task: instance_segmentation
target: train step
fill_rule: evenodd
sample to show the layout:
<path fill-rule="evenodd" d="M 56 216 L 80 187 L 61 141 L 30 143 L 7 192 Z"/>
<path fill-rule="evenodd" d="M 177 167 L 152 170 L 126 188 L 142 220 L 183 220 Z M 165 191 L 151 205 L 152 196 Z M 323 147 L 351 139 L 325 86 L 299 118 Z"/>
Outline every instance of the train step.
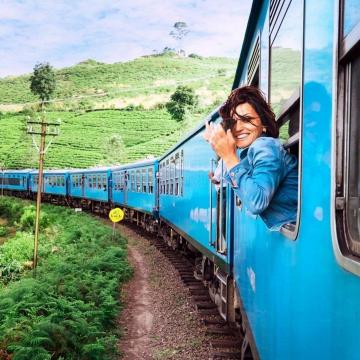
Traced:
<path fill-rule="evenodd" d="M 217 315 L 218 313 L 218 312 L 217 308 L 212 308 L 214 309 L 198 309 L 199 313 L 202 315 Z"/>
<path fill-rule="evenodd" d="M 192 297 L 195 302 L 210 301 L 211 301 L 209 295 L 205 294 L 207 295 L 192 295 Z"/>
<path fill-rule="evenodd" d="M 211 359 L 213 360 L 228 359 L 241 359 L 241 352 L 214 352 L 212 355 Z"/>
<path fill-rule="evenodd" d="M 242 344 L 242 341 L 238 340 L 219 339 L 215 339 L 210 341 L 213 348 L 237 348 L 237 349 L 241 348 Z"/>
<path fill-rule="evenodd" d="M 206 334 L 213 335 L 219 335 L 235 337 L 234 331 L 233 330 L 228 328 L 229 327 L 210 327 L 206 329 Z"/>
<path fill-rule="evenodd" d="M 224 326 L 226 323 L 224 319 L 223 319 L 219 316 L 220 317 L 209 319 L 203 319 L 204 324 L 207 325 L 211 325 Z"/>
<path fill-rule="evenodd" d="M 198 302 L 196 303 L 196 307 L 198 310 L 203 309 L 212 309 L 217 308 L 216 304 L 213 303 L 209 301 L 201 301 L 203 302 Z"/>

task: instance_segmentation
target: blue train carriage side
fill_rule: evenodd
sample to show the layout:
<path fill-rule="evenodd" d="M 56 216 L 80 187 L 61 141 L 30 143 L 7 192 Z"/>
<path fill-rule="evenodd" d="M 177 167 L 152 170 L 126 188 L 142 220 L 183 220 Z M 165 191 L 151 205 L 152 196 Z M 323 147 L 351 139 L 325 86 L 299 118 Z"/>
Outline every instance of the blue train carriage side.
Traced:
<path fill-rule="evenodd" d="M 298 217 L 296 225 L 286 225 L 279 231 L 269 231 L 259 217 L 250 216 L 235 198 L 233 205 L 234 217 L 234 274 L 243 323 L 246 328 L 245 341 L 255 358 L 284 360 L 293 359 L 358 359 L 360 324 L 359 302 L 360 294 L 360 196 L 359 147 L 360 51 L 360 14 L 358 1 L 254 1 L 240 57 L 234 85 L 251 84 L 260 88 L 272 103 L 286 148 L 299 157 Z"/>
<path fill-rule="evenodd" d="M 66 204 L 67 191 L 68 179 L 68 170 L 44 170 L 43 174 L 42 193 L 42 198 L 46 201 L 56 204 L 60 204 L 62 205 Z M 32 192 L 32 197 L 35 198 L 38 188 L 38 183 L 39 179 L 38 174 L 38 169 L 30 172 L 30 178 L 29 185 L 31 194 Z"/>
<path fill-rule="evenodd" d="M 112 174 L 111 199 L 114 207 L 119 206 L 125 210 L 126 218 L 137 223 L 145 228 L 149 231 L 154 232 L 157 228 L 158 207 L 157 196 L 157 189 L 158 159 L 151 159 L 121 166 L 111 169 Z"/>
<path fill-rule="evenodd" d="M 29 188 L 29 175 L 31 170 L 27 169 L 22 170 L 7 170 L 0 172 L 0 187 L 2 194 L 14 195 L 21 197 L 27 197 L 28 192 Z"/>
<path fill-rule="evenodd" d="M 195 257 L 196 271 L 196 276 L 207 282 L 211 296 L 218 306 L 220 313 L 225 319 L 234 320 L 235 315 L 232 302 L 227 295 L 233 286 L 233 281 L 231 277 L 231 265 L 232 251 L 230 238 L 231 234 L 231 211 L 230 207 L 232 194 L 230 189 L 224 181 L 217 190 L 208 175 L 210 171 L 214 171 L 218 161 L 216 155 L 203 137 L 205 129 L 205 121 L 159 159 L 159 185 L 160 231 L 171 247 L 190 250 L 189 256 Z M 221 120 L 216 109 L 206 120 L 216 122 Z"/>
<path fill-rule="evenodd" d="M 110 198 L 109 195 L 111 184 L 111 173 L 110 168 L 106 167 L 102 168 L 83 169 L 69 170 L 69 184 L 68 188 L 69 202 L 73 206 L 90 210 L 94 212 L 107 214 L 110 208 L 109 203 Z"/>

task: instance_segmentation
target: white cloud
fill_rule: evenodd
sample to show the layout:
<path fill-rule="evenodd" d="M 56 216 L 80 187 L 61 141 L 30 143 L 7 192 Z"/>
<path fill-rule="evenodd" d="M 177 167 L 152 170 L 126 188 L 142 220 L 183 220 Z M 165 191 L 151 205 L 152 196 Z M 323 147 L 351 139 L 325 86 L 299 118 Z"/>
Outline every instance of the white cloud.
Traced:
<path fill-rule="evenodd" d="M 142 55 L 151 53 L 153 49 L 161 50 L 166 46 L 176 46 L 175 41 L 168 35 L 176 21 L 185 21 L 191 31 L 183 41 L 183 46 L 187 52 L 193 52 L 207 56 L 238 56 L 250 6 L 250 1 L 226 0 L 222 1 L 210 0 L 137 0 L 128 1 L 98 0 L 62 1 L 36 0 L 2 0 L 0 16 L 0 76 L 30 72 L 37 61 L 48 61 L 55 67 L 69 66 L 90 57 L 105 62 L 126 61 Z"/>

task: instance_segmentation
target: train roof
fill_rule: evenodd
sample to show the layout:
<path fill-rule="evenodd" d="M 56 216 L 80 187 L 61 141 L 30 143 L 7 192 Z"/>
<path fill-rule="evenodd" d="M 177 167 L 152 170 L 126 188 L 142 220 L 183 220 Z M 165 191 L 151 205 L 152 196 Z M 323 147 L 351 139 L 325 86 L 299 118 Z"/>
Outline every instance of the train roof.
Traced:
<path fill-rule="evenodd" d="M 34 170 L 33 169 L 29 169 L 11 170 L 10 169 L 8 170 L 0 171 L 0 173 L 9 174 L 15 174 L 13 173 L 20 174 L 27 174 Z"/>
<path fill-rule="evenodd" d="M 59 169 L 57 170 L 54 169 L 50 170 L 44 170 L 43 173 L 44 175 L 49 174 L 67 174 L 69 171 L 65 169 Z M 32 174 L 38 174 L 39 171 L 37 170 L 33 170 L 29 172 Z"/>
<path fill-rule="evenodd" d="M 241 49 L 238 63 L 237 68 L 234 79 L 232 90 L 238 87 L 240 82 L 241 76 L 247 60 L 248 54 L 252 41 L 256 28 L 258 18 L 264 1 L 262 0 L 253 0 L 244 38 Z"/>
<path fill-rule="evenodd" d="M 112 171 L 116 171 L 118 170 L 134 168 L 139 167 L 147 166 L 155 164 L 158 160 L 159 159 L 155 158 L 153 159 L 148 159 L 142 160 L 135 162 L 126 164 L 111 168 Z"/>
<path fill-rule="evenodd" d="M 78 169 L 71 169 L 67 170 L 67 172 L 72 174 L 77 173 L 94 173 L 103 172 L 107 172 L 112 168 L 108 167 L 94 167 L 96 168 Z"/>

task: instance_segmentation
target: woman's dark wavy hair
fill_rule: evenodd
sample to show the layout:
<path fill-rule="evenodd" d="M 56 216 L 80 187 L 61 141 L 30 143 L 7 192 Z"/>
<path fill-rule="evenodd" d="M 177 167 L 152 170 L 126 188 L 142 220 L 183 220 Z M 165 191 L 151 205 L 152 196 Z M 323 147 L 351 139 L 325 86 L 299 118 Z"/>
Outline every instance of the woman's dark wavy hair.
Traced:
<path fill-rule="evenodd" d="M 251 120 L 236 113 L 236 107 L 241 104 L 245 103 L 249 103 L 254 109 L 259 116 L 263 126 L 266 128 L 266 134 L 277 139 L 279 135 L 279 130 L 278 125 L 275 120 L 275 115 L 270 106 L 266 101 L 263 93 L 258 88 L 251 86 L 243 86 L 232 91 L 227 100 L 221 107 L 219 111 L 222 118 L 223 118 L 224 129 L 232 129 L 236 122 L 233 118 L 234 114 L 238 118 L 243 121 L 251 122 Z"/>

